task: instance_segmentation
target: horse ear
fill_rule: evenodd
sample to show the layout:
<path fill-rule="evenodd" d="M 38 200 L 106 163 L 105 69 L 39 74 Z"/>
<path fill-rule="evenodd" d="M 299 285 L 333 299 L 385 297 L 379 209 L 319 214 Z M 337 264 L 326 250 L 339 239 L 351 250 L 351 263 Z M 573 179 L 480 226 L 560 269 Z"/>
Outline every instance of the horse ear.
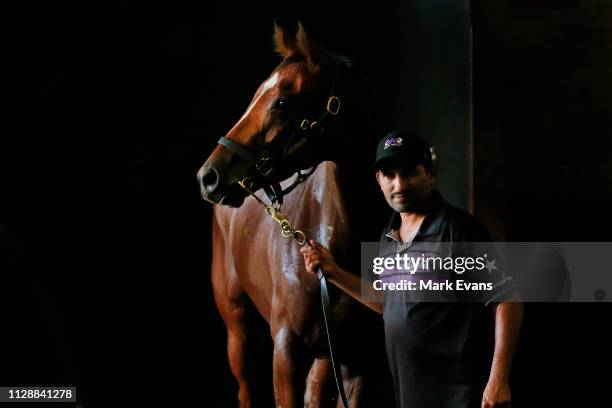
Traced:
<path fill-rule="evenodd" d="M 310 37 L 306 32 L 301 22 L 298 22 L 297 41 L 297 47 L 300 52 L 306 57 L 309 67 L 313 70 L 318 70 L 318 57 L 322 51 L 323 48 Z"/>
<path fill-rule="evenodd" d="M 274 24 L 274 33 L 273 40 L 275 47 L 275 51 L 284 58 L 286 58 L 295 52 L 296 48 L 296 41 L 295 37 L 281 28 L 275 21 Z"/>

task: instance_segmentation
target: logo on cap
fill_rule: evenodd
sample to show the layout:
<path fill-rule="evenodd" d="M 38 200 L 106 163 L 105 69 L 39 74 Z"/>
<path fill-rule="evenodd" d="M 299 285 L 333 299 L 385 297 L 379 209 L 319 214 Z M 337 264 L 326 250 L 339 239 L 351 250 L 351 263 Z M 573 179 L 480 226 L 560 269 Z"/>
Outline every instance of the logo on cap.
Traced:
<path fill-rule="evenodd" d="M 402 138 L 394 138 L 394 137 L 385 141 L 384 148 L 385 149 L 392 146 L 401 146 L 402 144 Z"/>

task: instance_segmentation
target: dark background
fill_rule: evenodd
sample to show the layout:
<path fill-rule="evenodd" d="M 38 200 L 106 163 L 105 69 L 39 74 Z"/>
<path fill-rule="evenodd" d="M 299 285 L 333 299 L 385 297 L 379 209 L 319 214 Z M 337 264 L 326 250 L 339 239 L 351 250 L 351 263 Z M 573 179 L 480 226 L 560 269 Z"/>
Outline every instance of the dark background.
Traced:
<path fill-rule="evenodd" d="M 29 4 L 6 14 L 11 17 L 9 67 L 16 71 L 4 79 L 15 90 L 1 144 L 0 252 L 2 337 L 1 385 L 76 385 L 85 406 L 140 405 L 161 401 L 215 407 L 228 407 L 236 392 L 226 363 L 224 327 L 213 304 L 209 278 L 211 207 L 200 199 L 195 174 L 217 141 L 240 116 L 257 86 L 279 61 L 271 51 L 272 20 L 293 25 L 298 16 L 313 34 L 332 49 L 351 54 L 377 88 L 383 131 L 394 125 L 395 81 L 406 73 L 393 68 L 406 43 L 401 39 L 413 29 L 408 8 L 390 2 L 304 3 L 145 3 L 108 1 Z M 473 137 L 470 144 L 458 143 L 457 148 L 473 151 L 473 209 L 498 239 L 521 241 L 608 241 L 611 203 L 612 8 L 603 1 L 473 1 Z M 603 403 L 608 377 L 597 373 L 610 364 L 608 321 L 609 306 L 602 304 L 529 304 L 513 374 L 515 406 Z"/>

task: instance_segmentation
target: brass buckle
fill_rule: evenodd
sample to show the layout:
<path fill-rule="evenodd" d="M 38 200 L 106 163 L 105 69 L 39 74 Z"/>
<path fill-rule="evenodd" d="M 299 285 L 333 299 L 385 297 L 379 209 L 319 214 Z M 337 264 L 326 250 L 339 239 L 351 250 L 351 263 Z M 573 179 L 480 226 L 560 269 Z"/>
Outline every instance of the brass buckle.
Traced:
<path fill-rule="evenodd" d="M 239 181 L 238 182 L 240 186 L 247 190 L 250 190 L 252 187 L 253 189 L 253 184 L 254 184 L 251 178 L 249 177 L 245 177 L 245 178 Z"/>
<path fill-rule="evenodd" d="M 337 115 L 339 113 L 341 105 L 341 100 L 336 96 L 331 96 L 329 97 L 326 108 L 329 113 L 333 115 Z"/>

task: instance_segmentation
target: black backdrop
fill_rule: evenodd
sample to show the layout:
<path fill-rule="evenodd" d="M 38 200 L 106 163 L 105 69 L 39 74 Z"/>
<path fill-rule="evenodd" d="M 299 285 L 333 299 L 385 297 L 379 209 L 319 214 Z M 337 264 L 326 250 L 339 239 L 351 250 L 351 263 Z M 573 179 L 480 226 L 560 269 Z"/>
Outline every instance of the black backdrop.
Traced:
<path fill-rule="evenodd" d="M 289 5 L 232 2 L 143 4 L 127 1 L 29 5 L 16 10 L 11 40 L 16 52 L 7 60 L 17 73 L 4 79 L 17 89 L 2 140 L 1 161 L 0 267 L 3 279 L 1 301 L 3 357 L 0 375 L 2 385 L 75 384 L 87 406 L 142 405 L 160 400 L 211 407 L 227 407 L 235 392 L 225 357 L 224 329 L 214 307 L 209 283 L 210 207 L 201 200 L 194 175 L 212 147 L 240 115 L 259 82 L 279 61 L 271 52 L 272 20 L 291 24 L 298 16 L 320 40 L 355 57 L 383 96 L 380 109 L 384 112 L 385 96 L 393 91 L 393 79 L 383 75 L 386 55 L 401 46 L 389 33 L 387 22 L 396 9 L 393 4 L 296 2 Z M 572 13 L 580 2 L 539 2 L 534 6 L 543 16 L 519 15 L 535 24 L 498 25 L 506 17 L 496 8 L 475 3 L 474 59 L 475 91 L 475 210 L 499 236 L 517 240 L 605 240 L 611 191 L 606 176 L 598 174 L 610 160 L 609 132 L 604 122 L 590 120 L 606 116 L 607 89 L 592 96 L 583 88 L 559 88 L 549 74 L 568 62 L 539 52 L 542 43 L 507 39 L 508 28 L 526 37 L 542 34 L 536 20 L 563 9 L 573 22 Z M 603 398 L 607 376 L 595 374 L 608 365 L 610 337 L 604 330 L 607 321 L 605 305 L 529 305 L 514 374 L 516 406 L 552 405 L 563 402 Z M 597 145 L 597 161 L 581 160 L 601 165 L 568 183 L 556 181 L 564 189 L 538 189 L 537 199 L 523 181 L 537 179 L 538 174 L 523 170 L 524 151 L 515 134 L 524 133 L 540 169 L 568 164 L 553 159 L 590 143 Z M 557 97 L 539 101 L 552 118 L 535 132 L 525 102 L 544 82 L 551 89 L 566 89 L 567 97 L 583 95 L 576 105 L 591 113 L 575 120 L 582 139 L 556 123 L 568 113 Z M 497 193 L 500 182 L 479 176 L 489 164 L 481 150 L 496 157 L 504 186 L 498 208 L 485 205 L 490 194 Z M 576 29 L 558 42 L 591 44 L 598 33 Z M 572 161 L 566 172 L 571 176 L 582 167 Z M 606 78 L 592 74 L 593 85 Z M 555 56 L 567 54 L 561 44 Z M 552 144 L 550 134 L 559 135 Z"/>

